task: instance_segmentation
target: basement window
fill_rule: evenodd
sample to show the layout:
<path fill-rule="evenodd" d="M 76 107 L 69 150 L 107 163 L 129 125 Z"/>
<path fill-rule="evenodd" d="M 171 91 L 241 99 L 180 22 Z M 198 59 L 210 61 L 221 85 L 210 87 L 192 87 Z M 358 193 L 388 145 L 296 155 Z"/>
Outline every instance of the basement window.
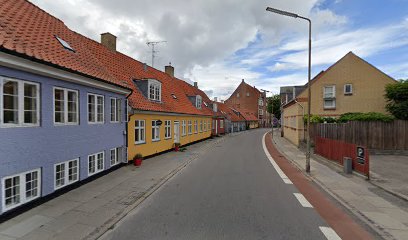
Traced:
<path fill-rule="evenodd" d="M 75 52 L 75 51 L 69 44 L 69 43 L 55 35 L 55 37 L 64 48 L 73 52 Z"/>

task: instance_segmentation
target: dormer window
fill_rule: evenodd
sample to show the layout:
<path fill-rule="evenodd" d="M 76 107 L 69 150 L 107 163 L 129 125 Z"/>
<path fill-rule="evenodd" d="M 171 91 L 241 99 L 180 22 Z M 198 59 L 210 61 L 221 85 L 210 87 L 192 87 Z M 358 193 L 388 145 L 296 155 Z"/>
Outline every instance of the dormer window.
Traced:
<path fill-rule="evenodd" d="M 151 100 L 157 101 L 161 101 L 161 84 L 159 81 L 150 79 L 148 81 L 148 98 Z"/>
<path fill-rule="evenodd" d="M 196 98 L 196 108 L 201 109 L 202 107 L 202 97 L 199 95 L 197 95 Z"/>

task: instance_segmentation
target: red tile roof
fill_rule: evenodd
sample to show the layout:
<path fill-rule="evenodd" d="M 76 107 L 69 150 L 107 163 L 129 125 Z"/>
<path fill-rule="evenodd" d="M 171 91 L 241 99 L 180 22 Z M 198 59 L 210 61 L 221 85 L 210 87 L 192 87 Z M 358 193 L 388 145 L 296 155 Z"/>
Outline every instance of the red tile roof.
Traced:
<path fill-rule="evenodd" d="M 13 54 L 60 68 L 113 84 L 132 89 L 132 94 L 129 98 L 129 105 L 137 110 L 181 113 L 203 115 L 209 115 L 209 113 L 195 108 L 188 99 L 185 93 L 179 84 L 173 84 L 181 80 L 171 77 L 165 73 L 154 68 L 148 67 L 144 68 L 144 64 L 119 52 L 113 52 L 101 44 L 71 30 L 61 21 L 26 0 L 0 0 L 0 51 Z M 161 102 L 149 101 L 139 90 L 134 83 L 135 79 L 139 80 L 156 79 L 162 83 Z M 54 36 L 59 37 L 69 43 L 75 52 L 65 49 Z M 172 98 L 173 93 L 178 99 Z"/>
<path fill-rule="evenodd" d="M 254 115 L 255 114 L 250 111 L 249 110 L 240 108 L 238 111 L 239 111 L 241 115 L 245 118 L 246 121 L 258 121 L 258 117 Z"/>
<path fill-rule="evenodd" d="M 218 109 L 222 114 L 222 112 L 226 113 L 223 115 L 228 119 L 233 122 L 245 121 L 245 120 L 241 114 L 236 114 L 230 107 L 223 103 L 218 102 Z"/>

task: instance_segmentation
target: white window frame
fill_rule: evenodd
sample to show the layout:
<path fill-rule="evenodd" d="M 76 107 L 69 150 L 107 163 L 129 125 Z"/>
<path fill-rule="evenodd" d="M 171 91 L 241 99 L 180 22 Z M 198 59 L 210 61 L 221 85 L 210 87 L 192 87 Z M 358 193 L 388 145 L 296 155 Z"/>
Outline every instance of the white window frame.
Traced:
<path fill-rule="evenodd" d="M 122 99 L 118 98 L 111 97 L 110 100 L 109 105 L 110 103 L 110 122 L 113 123 L 119 123 L 121 122 L 122 106 Z M 114 104 L 112 106 L 112 100 Z M 114 105 L 114 110 L 113 108 Z"/>
<path fill-rule="evenodd" d="M 240 93 L 237 93 L 237 98 L 241 97 L 240 96 Z"/>
<path fill-rule="evenodd" d="M 336 94 L 336 90 L 335 85 L 327 85 L 329 86 L 324 86 L 323 89 L 323 98 L 327 99 L 328 98 L 335 98 Z M 333 90 L 332 93 L 327 93 L 326 90 L 327 88 L 331 88 Z M 330 94 L 332 95 L 327 95 Z"/>
<path fill-rule="evenodd" d="M 196 107 L 197 109 L 201 109 L 202 107 L 202 97 L 199 95 L 197 95 L 196 98 Z"/>
<path fill-rule="evenodd" d="M 135 132 L 138 131 L 139 131 L 139 136 L 143 137 L 143 140 L 142 138 L 140 139 L 135 139 L 135 145 L 136 144 L 141 144 L 146 143 L 146 122 L 147 121 L 138 119 L 136 120 L 135 121 Z M 136 122 L 140 122 L 139 123 L 139 126 L 137 126 L 136 127 Z M 140 123 L 143 122 L 143 126 L 140 126 L 141 125 Z M 143 134 L 140 134 L 140 133 L 143 129 Z M 135 134 L 135 138 L 136 138 L 136 132 Z"/>
<path fill-rule="evenodd" d="M 170 136 L 172 136 L 171 131 L 171 120 L 167 120 L 163 121 L 165 122 L 165 138 L 163 139 L 169 139 L 173 138 Z"/>
<path fill-rule="evenodd" d="M 335 85 L 328 85 L 323 87 L 323 108 L 326 109 L 335 109 L 336 107 L 336 100 L 335 98 L 336 94 L 336 90 Z M 330 88 L 333 90 L 330 93 L 326 92 L 326 88 L 327 89 Z M 326 102 L 330 102 L 333 104 L 329 105 L 326 105 Z"/>
<path fill-rule="evenodd" d="M 203 122 L 204 128 L 203 126 L 203 131 L 206 132 L 207 130 L 207 122 L 205 119 Z"/>
<path fill-rule="evenodd" d="M 158 120 L 153 120 L 151 121 L 152 127 L 152 140 L 153 142 L 160 141 L 160 126 L 156 124 Z M 154 133 L 153 131 L 154 129 Z"/>
<path fill-rule="evenodd" d="M 40 125 L 40 107 L 41 109 L 40 100 L 41 96 L 40 95 L 40 84 L 34 82 L 21 80 L 13 78 L 3 77 L 0 76 L 0 127 L 35 127 Z M 3 91 L 4 81 L 10 81 L 17 82 L 17 93 L 18 103 L 17 107 L 18 117 L 18 123 L 4 123 L 4 93 Z M 36 117 L 37 121 L 34 123 L 24 123 L 24 84 L 36 85 L 36 89 Z"/>
<path fill-rule="evenodd" d="M 99 94 L 88 93 L 87 96 L 87 114 L 88 124 L 103 124 L 104 122 L 104 118 L 105 118 L 104 114 L 105 106 L 104 96 Z M 89 100 L 89 96 L 93 96 L 95 99 L 94 113 L 94 117 L 95 121 L 90 121 L 89 118 Z M 97 101 L 98 97 L 102 97 L 102 105 L 103 103 L 102 112 L 102 120 L 100 121 L 99 122 L 97 118 L 99 113 L 98 110 L 98 103 Z"/>
<path fill-rule="evenodd" d="M 200 120 L 200 125 L 199 132 L 202 133 L 203 131 L 203 120 Z"/>
<path fill-rule="evenodd" d="M 263 99 L 261 98 L 259 98 L 258 103 L 259 106 L 263 106 Z"/>
<path fill-rule="evenodd" d="M 211 131 L 211 120 L 208 120 L 207 125 L 207 131 Z"/>
<path fill-rule="evenodd" d="M 39 168 L 37 169 L 36 169 L 20 173 L 8 176 L 6 176 L 1 179 L 2 199 L 2 212 L 5 212 L 22 205 L 35 199 L 39 198 L 41 195 L 41 182 L 42 178 L 41 173 L 41 169 Z M 6 206 L 5 199 L 6 201 L 5 186 L 5 181 L 10 178 L 14 178 L 15 177 L 19 177 L 19 191 L 18 195 L 20 196 L 20 202 L 16 204 L 10 206 Z M 33 173 L 33 172 L 37 172 L 37 194 L 36 196 L 27 198 L 26 193 L 26 182 L 27 184 L 26 178 L 26 174 Z"/>
<path fill-rule="evenodd" d="M 247 91 L 246 96 L 249 97 L 250 95 L 249 91 L 248 93 Z"/>
<path fill-rule="evenodd" d="M 67 186 L 78 181 L 79 181 L 79 169 L 80 167 L 79 162 L 79 158 L 77 158 L 75 159 L 70 160 L 63 162 L 59 162 L 61 163 L 54 164 L 54 190 L 56 190 Z M 58 180 L 56 179 L 57 175 L 56 168 L 57 170 L 57 165 L 63 165 L 64 167 L 64 184 L 59 186 L 58 187 L 56 182 Z M 72 162 L 76 162 L 76 173 L 75 171 L 76 176 L 77 176 L 75 180 L 69 180 L 69 163 Z"/>
<path fill-rule="evenodd" d="M 336 103 L 335 99 L 324 99 L 323 101 L 324 109 L 335 109 L 336 107 Z M 326 101 L 329 102 L 334 103 L 330 105 L 326 105 Z"/>
<path fill-rule="evenodd" d="M 188 120 L 188 135 L 191 135 L 192 133 L 192 120 Z"/>
<path fill-rule="evenodd" d="M 151 79 L 148 80 L 148 84 L 147 93 L 148 99 L 155 101 L 161 101 L 161 82 L 157 80 Z M 153 93 L 151 96 L 150 89 L 152 86 L 153 88 Z"/>
<path fill-rule="evenodd" d="M 263 114 L 263 109 L 258 109 L 258 113 L 261 117 Z"/>
<path fill-rule="evenodd" d="M 182 136 L 186 136 L 186 120 L 182 120 Z"/>
<path fill-rule="evenodd" d="M 224 128 L 224 120 L 222 119 L 220 119 L 220 129 Z"/>
<path fill-rule="evenodd" d="M 89 155 L 88 154 L 87 162 L 88 176 L 91 176 L 103 171 L 104 169 L 105 156 L 105 152 L 103 151 L 96 153 Z M 90 172 L 89 164 L 91 155 L 92 156 L 95 156 L 95 170 L 94 172 Z M 98 168 L 98 155 L 101 154 L 102 154 L 102 168 Z"/>
<path fill-rule="evenodd" d="M 353 88 L 352 84 L 345 84 L 344 87 L 344 95 L 352 95 L 353 93 Z M 346 90 L 347 86 L 350 86 L 350 90 L 348 93 Z"/>
<path fill-rule="evenodd" d="M 71 89 L 59 87 L 53 87 L 53 115 L 54 125 L 60 125 L 58 126 L 65 125 L 78 125 L 79 123 L 79 92 L 80 91 Z M 55 115 L 55 90 L 62 90 L 64 95 L 64 112 L 63 110 L 64 116 L 64 123 L 56 122 Z M 76 121 L 74 122 L 68 122 L 68 92 L 75 92 L 76 94 Z"/>
<path fill-rule="evenodd" d="M 112 167 L 122 162 L 123 157 L 122 152 L 123 154 L 122 147 L 115 147 L 117 148 L 110 149 L 110 166 Z"/>
<path fill-rule="evenodd" d="M 198 121 L 196 120 L 194 120 L 194 133 L 197 134 L 198 132 Z"/>

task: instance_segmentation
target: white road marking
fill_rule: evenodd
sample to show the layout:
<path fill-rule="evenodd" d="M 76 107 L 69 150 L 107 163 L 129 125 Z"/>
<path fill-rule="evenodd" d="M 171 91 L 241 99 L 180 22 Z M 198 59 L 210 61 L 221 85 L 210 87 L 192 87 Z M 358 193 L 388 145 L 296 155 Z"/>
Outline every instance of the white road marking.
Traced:
<path fill-rule="evenodd" d="M 278 174 L 286 184 L 293 184 L 292 182 L 285 174 L 280 168 L 269 153 L 269 151 L 267 149 L 265 142 L 265 138 L 267 133 L 265 133 L 263 137 L 263 139 L 262 143 L 263 149 L 266 155 L 273 166 L 277 172 Z"/>
<path fill-rule="evenodd" d="M 293 193 L 297 199 L 303 207 L 313 208 L 313 207 L 302 194 L 298 193 Z"/>
<path fill-rule="evenodd" d="M 341 239 L 333 229 L 329 227 L 324 227 L 320 226 L 319 228 L 328 240 L 341 240 Z"/>

